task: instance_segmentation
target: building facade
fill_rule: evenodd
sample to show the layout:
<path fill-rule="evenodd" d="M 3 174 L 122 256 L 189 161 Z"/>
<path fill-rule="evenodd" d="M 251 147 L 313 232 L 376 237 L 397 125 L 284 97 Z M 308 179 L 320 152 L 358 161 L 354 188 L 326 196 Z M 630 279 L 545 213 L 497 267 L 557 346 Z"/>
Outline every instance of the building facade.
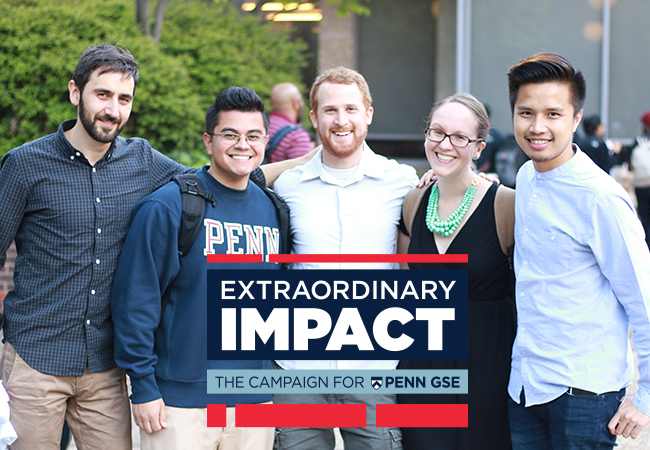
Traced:
<path fill-rule="evenodd" d="M 410 156 L 421 155 L 425 120 L 431 106 L 436 100 L 456 92 L 470 92 L 492 108 L 492 124 L 506 134 L 512 131 L 506 76 L 507 70 L 521 59 L 537 52 L 552 51 L 563 55 L 584 72 L 588 88 L 585 115 L 599 114 L 606 125 L 608 137 L 629 141 L 640 131 L 638 117 L 650 108 L 650 57 L 646 43 L 650 41 L 650 0 L 541 0 L 530 2 L 514 0 L 374 0 L 365 4 L 372 10 L 368 17 L 337 17 L 337 6 L 321 0 L 316 3 L 323 18 L 312 27 L 317 34 L 317 66 L 319 71 L 339 65 L 357 69 L 366 77 L 371 89 L 376 114 L 367 139 L 382 153 Z M 258 2 L 257 7 L 269 2 Z M 309 86 L 312 80 L 303 80 Z"/>

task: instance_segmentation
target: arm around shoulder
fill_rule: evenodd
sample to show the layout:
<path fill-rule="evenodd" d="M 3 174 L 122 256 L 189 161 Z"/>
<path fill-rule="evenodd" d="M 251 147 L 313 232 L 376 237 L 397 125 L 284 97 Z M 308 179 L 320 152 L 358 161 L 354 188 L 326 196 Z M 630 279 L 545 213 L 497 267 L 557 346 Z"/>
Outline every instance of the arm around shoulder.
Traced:
<path fill-rule="evenodd" d="M 274 163 L 261 165 L 260 168 L 263 172 L 266 179 L 266 186 L 268 187 L 272 185 L 281 174 L 285 171 L 308 162 L 314 157 L 321 147 L 320 146 L 303 156 L 299 158 L 286 160 Z"/>
<path fill-rule="evenodd" d="M 147 145 L 151 153 L 151 166 L 150 170 L 151 178 L 151 187 L 152 191 L 156 190 L 171 180 L 173 176 L 180 175 L 186 173 L 197 172 L 197 168 L 185 166 L 179 163 L 151 147 L 147 141 Z"/>

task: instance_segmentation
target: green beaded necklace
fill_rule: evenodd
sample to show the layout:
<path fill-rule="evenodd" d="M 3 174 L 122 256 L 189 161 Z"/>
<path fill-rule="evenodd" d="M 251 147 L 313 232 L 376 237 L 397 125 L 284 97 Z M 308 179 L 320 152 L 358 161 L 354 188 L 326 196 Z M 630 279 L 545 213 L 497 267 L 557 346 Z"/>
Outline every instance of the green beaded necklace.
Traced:
<path fill-rule="evenodd" d="M 441 221 L 438 214 L 438 205 L 439 195 L 437 185 L 434 185 L 431 191 L 427 207 L 426 222 L 428 229 L 432 232 L 447 237 L 454 233 L 468 210 L 475 196 L 478 184 L 478 179 L 474 178 L 466 191 L 462 200 L 459 206 L 453 214 L 448 217 L 445 221 Z"/>

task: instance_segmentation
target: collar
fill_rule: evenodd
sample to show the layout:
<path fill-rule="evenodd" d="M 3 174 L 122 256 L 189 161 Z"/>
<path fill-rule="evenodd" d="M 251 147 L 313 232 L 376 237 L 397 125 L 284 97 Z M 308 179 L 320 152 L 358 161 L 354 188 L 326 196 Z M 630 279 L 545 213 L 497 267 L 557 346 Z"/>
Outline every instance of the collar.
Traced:
<path fill-rule="evenodd" d="M 60 151 L 69 159 L 73 159 L 78 158 L 84 161 L 87 161 L 82 150 L 77 149 L 70 143 L 64 133 L 75 126 L 77 119 L 71 119 L 61 123 L 56 134 L 56 145 L 59 151 Z M 116 149 L 118 141 L 122 138 L 118 137 L 111 145 L 107 152 L 100 161 L 105 160 L 110 161 Z"/>
<path fill-rule="evenodd" d="M 570 159 L 558 167 L 549 171 L 545 172 L 537 172 L 535 169 L 535 177 L 539 180 L 547 180 L 552 179 L 556 177 L 565 175 L 571 172 L 579 165 L 581 160 L 585 155 L 582 151 L 577 144 L 573 143 L 572 147 L 574 154 Z"/>
<path fill-rule="evenodd" d="M 75 149 L 65 136 L 65 132 L 73 128 L 76 123 L 77 119 L 71 119 L 61 123 L 56 134 L 56 141 L 57 147 L 64 155 L 69 157 L 73 156 L 77 157 L 77 153 L 81 153 L 76 149 Z"/>
<path fill-rule="evenodd" d="M 378 159 L 383 157 L 374 153 L 364 140 L 361 159 L 352 177 L 342 185 L 348 185 L 362 180 L 364 176 L 381 179 L 385 177 L 385 169 L 382 164 L 378 164 Z M 319 178 L 326 183 L 338 185 L 341 183 L 323 169 L 322 156 L 323 149 L 321 144 L 317 149 L 316 155 L 308 162 L 304 166 L 304 170 L 300 178 L 301 182 Z"/>

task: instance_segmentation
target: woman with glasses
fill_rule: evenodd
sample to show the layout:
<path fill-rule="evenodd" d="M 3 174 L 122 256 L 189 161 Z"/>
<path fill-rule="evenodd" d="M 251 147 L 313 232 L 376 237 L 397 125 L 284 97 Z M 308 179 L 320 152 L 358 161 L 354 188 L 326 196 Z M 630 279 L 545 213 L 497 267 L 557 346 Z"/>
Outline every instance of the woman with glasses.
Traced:
<path fill-rule="evenodd" d="M 432 186 L 412 190 L 405 199 L 398 252 L 413 254 L 468 254 L 468 264 L 409 264 L 409 269 L 468 269 L 468 360 L 457 361 L 413 360 L 401 361 L 397 369 L 468 369 L 468 394 L 398 394 L 398 403 L 468 404 L 469 428 L 402 428 L 404 450 L 423 449 L 450 450 L 488 449 L 502 450 L 511 448 L 507 409 L 507 391 L 511 352 L 516 326 L 513 293 L 514 281 L 507 250 L 513 245 L 514 210 L 514 190 L 494 184 L 474 174 L 474 162 L 485 147 L 489 129 L 489 119 L 484 107 L 475 97 L 467 94 L 457 94 L 437 102 L 430 114 L 426 131 L 425 152 L 438 181 Z"/>

